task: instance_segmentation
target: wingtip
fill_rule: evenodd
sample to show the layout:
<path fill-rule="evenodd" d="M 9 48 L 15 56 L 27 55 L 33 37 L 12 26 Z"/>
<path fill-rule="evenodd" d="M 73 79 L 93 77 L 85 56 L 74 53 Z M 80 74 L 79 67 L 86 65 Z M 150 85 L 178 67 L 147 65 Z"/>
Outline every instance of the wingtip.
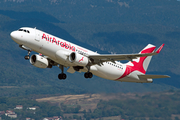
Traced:
<path fill-rule="evenodd" d="M 164 46 L 166 44 L 162 44 L 156 51 L 156 53 L 160 53 L 160 52 Z"/>
<path fill-rule="evenodd" d="M 171 76 L 165 75 L 167 78 L 171 78 Z"/>

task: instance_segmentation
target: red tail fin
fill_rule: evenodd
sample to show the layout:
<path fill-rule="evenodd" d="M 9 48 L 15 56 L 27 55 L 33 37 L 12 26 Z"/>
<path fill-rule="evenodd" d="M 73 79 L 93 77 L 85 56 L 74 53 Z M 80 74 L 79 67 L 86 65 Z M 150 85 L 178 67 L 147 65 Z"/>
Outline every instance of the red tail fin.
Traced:
<path fill-rule="evenodd" d="M 131 68 L 131 73 L 132 71 L 136 71 L 136 70 L 140 72 L 145 74 L 151 60 L 152 56 L 147 56 L 143 57 L 140 57 L 136 59 L 133 59 L 133 61 L 127 64 L 127 68 L 128 66 L 130 70 Z M 156 46 L 149 44 L 138 54 L 149 53 L 151 53 L 155 50 Z"/>
<path fill-rule="evenodd" d="M 156 53 L 160 53 L 160 52 L 164 46 L 164 44 L 162 44 L 156 51 Z"/>
<path fill-rule="evenodd" d="M 117 80 L 122 78 L 126 76 L 135 71 L 137 71 L 141 73 L 145 74 L 151 60 L 152 56 L 146 56 L 144 57 L 140 57 L 136 59 L 134 59 L 126 64 L 126 69 L 123 75 L 119 78 Z M 153 44 L 149 44 L 138 54 L 153 53 L 156 47 L 157 46 L 151 45 Z M 161 50 L 163 48 L 164 44 L 160 46 L 157 50 L 154 55 L 158 54 Z"/>

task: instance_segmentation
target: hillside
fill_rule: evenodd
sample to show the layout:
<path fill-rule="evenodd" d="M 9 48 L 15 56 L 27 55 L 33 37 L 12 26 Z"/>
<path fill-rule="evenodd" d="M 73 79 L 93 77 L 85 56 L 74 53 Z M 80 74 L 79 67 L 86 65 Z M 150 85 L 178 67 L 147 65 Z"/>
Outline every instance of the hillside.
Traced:
<path fill-rule="evenodd" d="M 13 113 L 17 115 L 17 119 L 24 119 L 28 118 L 40 120 L 44 118 L 51 118 L 57 116 L 64 119 L 64 120 L 75 119 L 81 120 L 85 118 L 88 120 L 95 119 L 102 119 L 107 120 L 111 119 L 116 120 L 124 119 L 129 120 L 133 119 L 134 120 L 157 120 L 155 119 L 162 120 L 180 120 L 180 109 L 179 111 L 180 103 L 180 91 L 175 91 L 171 90 L 171 91 L 160 92 L 138 93 L 131 93 L 123 94 L 125 93 L 109 94 L 89 94 L 67 95 L 58 95 L 49 97 L 45 96 L 37 99 L 33 99 L 30 97 L 20 96 L 22 97 L 0 97 L 0 116 L 2 120 L 11 120 L 13 119 L 5 115 L 8 111 Z M 21 109 L 17 107 L 21 105 Z"/>
<path fill-rule="evenodd" d="M 114 117 L 116 120 L 118 115 L 119 116 L 118 118 L 130 120 L 131 119 L 139 119 L 143 120 L 148 119 L 153 120 L 157 119 L 162 120 L 166 119 L 171 120 L 178 120 L 180 117 L 180 112 L 178 108 L 180 104 L 179 103 L 179 91 L 177 92 L 170 91 L 163 92 L 155 93 L 156 92 L 143 94 L 137 93 L 131 93 L 123 94 L 125 93 L 111 94 L 89 94 L 71 95 L 67 95 L 51 97 L 37 99 L 35 100 L 41 103 L 42 102 L 50 102 L 48 103 L 59 105 L 62 110 L 64 114 L 64 118 L 66 116 L 76 117 L 83 116 L 87 119 L 91 119 L 92 118 L 94 119 L 99 118 L 110 117 Z M 70 112 L 74 109 L 72 108 L 77 108 L 78 105 L 80 109 L 79 112 Z"/>
<path fill-rule="evenodd" d="M 143 96 L 146 94 L 142 93 L 137 95 L 136 93 L 125 93 L 127 94 L 122 93 L 118 93 L 116 94 L 86 94 L 70 95 L 66 95 L 58 96 L 48 97 L 36 99 L 36 101 L 41 102 L 49 102 L 53 104 L 57 104 L 59 105 L 63 103 L 64 104 L 73 106 L 74 104 L 74 106 L 81 105 L 81 107 L 80 111 L 84 111 L 84 110 L 88 111 L 90 108 L 93 112 L 96 108 L 98 103 L 103 100 L 103 101 L 107 101 L 116 99 L 121 100 L 133 99 L 137 99 L 138 97 L 136 96 Z"/>
<path fill-rule="evenodd" d="M 0 86 L 7 86 L 8 88 L 4 88 L 0 87 L 1 96 L 17 96 L 35 94 L 68 94 L 99 93 L 138 92 L 161 91 L 172 89 L 179 90 L 180 83 L 179 79 L 180 73 L 179 59 L 180 43 L 179 38 L 180 40 L 179 2 L 175 0 L 166 0 L 162 2 L 154 0 L 149 1 L 139 0 L 135 1 L 129 0 L 120 1 L 114 0 L 91 1 L 85 0 L 83 2 L 80 0 L 75 1 L 55 0 L 36 0 L 5 0 L 0 2 L 0 35 L 1 39 L 0 44 L 0 53 L 1 57 L 0 62 L 0 77 L 1 79 Z M 29 61 L 25 61 L 23 57 L 27 54 L 27 52 L 19 48 L 17 44 L 12 41 L 9 35 L 11 31 L 16 30 L 23 26 L 34 27 L 77 44 L 88 48 L 99 53 L 137 53 L 149 43 L 159 46 L 163 43 L 165 43 L 165 47 L 158 56 L 154 56 L 147 73 L 164 74 L 172 75 L 170 79 L 155 80 L 153 84 L 122 83 L 114 81 L 106 80 L 96 77 L 90 80 L 85 80 L 82 73 L 72 74 L 67 73 L 68 77 L 67 81 L 58 81 L 57 76 L 61 70 L 57 68 L 49 69 L 40 69 L 30 65 Z M 14 86 L 9 88 L 9 86 Z"/>
<path fill-rule="evenodd" d="M 161 1 L 153 0 L 135 0 L 137 1 L 131 0 L 100 0 L 102 1 L 93 0 L 89 1 L 89 0 L 53 0 L 17 0 L 5 0 L 1 2 L 1 9 L 6 10 L 20 11 L 23 12 L 32 11 L 45 12 L 53 16 L 54 16 L 58 19 L 69 23 L 101 23 L 99 24 L 105 23 L 107 24 L 112 23 L 135 24 L 159 24 L 167 26 L 178 26 L 180 25 L 178 20 L 180 16 L 179 15 L 179 11 L 178 11 L 180 4 L 180 2 L 176 0 L 165 0 Z"/>

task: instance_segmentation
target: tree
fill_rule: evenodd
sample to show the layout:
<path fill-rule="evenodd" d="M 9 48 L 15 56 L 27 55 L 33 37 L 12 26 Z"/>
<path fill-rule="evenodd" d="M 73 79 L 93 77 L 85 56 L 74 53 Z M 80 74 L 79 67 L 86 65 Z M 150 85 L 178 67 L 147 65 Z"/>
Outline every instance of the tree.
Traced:
<path fill-rule="evenodd" d="M 81 108 L 80 104 L 79 106 L 78 104 L 77 107 L 75 109 L 74 113 L 79 113 L 79 111 Z"/>

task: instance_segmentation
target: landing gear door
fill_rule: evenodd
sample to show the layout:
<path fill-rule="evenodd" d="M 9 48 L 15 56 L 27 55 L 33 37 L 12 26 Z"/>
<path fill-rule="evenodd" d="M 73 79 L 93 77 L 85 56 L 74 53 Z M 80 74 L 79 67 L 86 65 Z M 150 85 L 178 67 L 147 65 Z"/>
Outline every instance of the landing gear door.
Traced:
<path fill-rule="evenodd" d="M 40 32 L 39 31 L 35 29 L 35 40 L 39 42 L 40 40 Z"/>

